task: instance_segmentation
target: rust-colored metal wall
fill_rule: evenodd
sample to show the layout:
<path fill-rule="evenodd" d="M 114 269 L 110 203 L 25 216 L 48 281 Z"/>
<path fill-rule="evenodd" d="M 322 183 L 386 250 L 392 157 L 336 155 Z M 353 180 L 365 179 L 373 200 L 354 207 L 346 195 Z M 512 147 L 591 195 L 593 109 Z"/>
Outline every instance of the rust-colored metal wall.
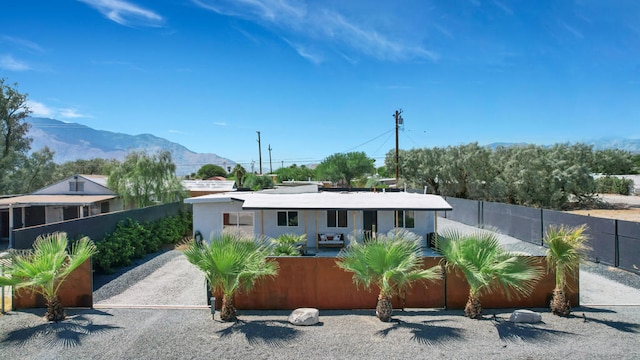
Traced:
<path fill-rule="evenodd" d="M 70 274 L 62 285 L 58 294 L 61 302 L 64 307 L 93 307 L 93 297 L 91 260 L 89 259 Z M 34 294 L 24 289 L 14 292 L 13 301 L 13 309 L 46 307 L 44 299 L 41 295 Z"/>
<path fill-rule="evenodd" d="M 336 258 L 310 257 L 277 257 L 273 259 L 280 264 L 280 271 L 277 277 L 259 282 L 250 294 L 238 294 L 233 301 L 237 309 L 256 309 L 289 310 L 302 307 L 312 307 L 320 309 L 371 309 L 376 307 L 378 290 L 373 288 L 370 292 L 361 288 L 357 290 L 350 274 L 337 267 Z M 406 296 L 404 302 L 399 297 L 394 297 L 393 304 L 395 308 L 438 308 L 463 309 L 466 303 L 469 289 L 464 279 L 456 274 L 449 272 L 443 279 L 432 283 L 415 283 Z M 548 307 L 550 298 L 555 285 L 555 275 L 549 272 L 539 281 L 532 295 L 526 298 L 509 300 L 504 294 L 498 292 L 481 297 L 483 308 L 538 307 Z M 567 295 L 573 307 L 579 305 L 578 276 L 569 279 L 572 289 Z M 441 257 L 424 257 L 424 268 L 439 265 Z M 545 267 L 545 257 L 538 257 L 538 264 Z M 219 308 L 221 304 L 221 294 L 214 294 L 219 300 L 215 304 Z"/>
<path fill-rule="evenodd" d="M 483 308 L 541 308 L 548 307 L 555 287 L 555 272 L 546 273 L 538 282 L 532 294 L 527 297 L 518 299 L 513 296 L 509 300 L 503 292 L 496 291 L 491 294 L 486 294 L 480 297 L 480 300 Z M 463 309 L 468 299 L 469 288 L 463 276 L 454 272 L 448 272 L 446 275 L 446 286 L 447 308 L 452 309 Z M 576 273 L 575 276 L 569 276 L 567 280 L 570 287 L 566 294 L 571 306 L 575 306 L 579 305 L 579 277 Z M 546 268 L 546 260 L 544 256 L 537 256 L 537 265 Z"/>

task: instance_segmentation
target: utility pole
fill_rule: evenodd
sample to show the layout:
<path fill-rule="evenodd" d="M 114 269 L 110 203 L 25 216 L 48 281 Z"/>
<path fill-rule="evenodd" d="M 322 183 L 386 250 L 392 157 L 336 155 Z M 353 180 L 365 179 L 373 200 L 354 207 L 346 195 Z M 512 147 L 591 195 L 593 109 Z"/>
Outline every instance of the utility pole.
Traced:
<path fill-rule="evenodd" d="M 262 161 L 261 150 L 261 146 L 260 131 L 257 131 L 258 136 L 257 143 L 258 141 L 259 153 L 259 174 L 262 175 Z"/>
<path fill-rule="evenodd" d="M 269 143 L 268 147 L 269 155 L 270 171 L 270 175 L 271 174 L 273 173 L 272 166 L 272 160 L 271 153 L 272 149 Z"/>
<path fill-rule="evenodd" d="M 400 111 L 396 110 L 393 116 L 394 116 L 395 120 L 395 138 L 396 142 L 395 153 L 395 170 L 396 186 L 397 186 L 399 179 L 399 139 L 398 135 L 399 125 L 403 124 L 403 119 L 401 115 L 402 111 L 402 109 L 398 110 Z"/>

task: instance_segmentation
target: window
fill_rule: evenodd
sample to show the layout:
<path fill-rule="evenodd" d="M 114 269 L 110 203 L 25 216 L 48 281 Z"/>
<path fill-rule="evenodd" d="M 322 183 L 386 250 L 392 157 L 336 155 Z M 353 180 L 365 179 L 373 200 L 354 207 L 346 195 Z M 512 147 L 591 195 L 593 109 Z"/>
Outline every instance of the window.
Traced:
<path fill-rule="evenodd" d="M 72 192 L 84 192 L 84 182 L 82 181 L 70 181 L 69 184 L 69 191 Z"/>
<path fill-rule="evenodd" d="M 223 231 L 228 230 L 235 230 L 248 235 L 253 236 L 254 234 L 254 212 L 223 212 Z"/>
<path fill-rule="evenodd" d="M 107 201 L 103 201 L 105 202 L 100 203 L 100 212 L 103 213 L 108 213 L 110 208 L 109 206 L 109 202 Z"/>
<path fill-rule="evenodd" d="M 414 228 L 415 224 L 414 210 L 406 210 L 408 211 L 398 210 L 397 213 L 398 228 Z M 395 218 L 394 221 L 395 223 Z"/>
<path fill-rule="evenodd" d="M 280 226 L 298 226 L 298 212 L 296 211 L 278 211 L 277 216 L 277 225 Z"/>
<path fill-rule="evenodd" d="M 331 228 L 340 227 L 347 227 L 347 210 L 327 210 L 327 227 Z"/>

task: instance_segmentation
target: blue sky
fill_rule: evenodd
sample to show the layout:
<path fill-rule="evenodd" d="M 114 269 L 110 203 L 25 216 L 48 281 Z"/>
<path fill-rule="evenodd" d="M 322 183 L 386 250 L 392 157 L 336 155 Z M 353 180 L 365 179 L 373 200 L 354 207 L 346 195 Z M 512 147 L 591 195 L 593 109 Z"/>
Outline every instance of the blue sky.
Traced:
<path fill-rule="evenodd" d="M 248 166 L 258 159 L 257 131 L 261 131 L 263 166 L 268 167 L 270 145 L 274 166 L 315 163 L 336 152 L 364 151 L 381 165 L 386 152 L 395 147 L 393 111 L 403 109 L 404 126 L 400 133 L 400 147 L 404 149 L 472 143 L 523 142 L 542 144 L 584 140 L 606 136 L 640 138 L 640 2 L 633 0 L 526 1 L 488 0 L 431 1 L 425 0 L 388 1 L 200 0 L 24 0 L 7 2 L 0 15 L 0 76 L 18 84 L 19 91 L 28 93 L 34 115 L 83 124 L 94 128 L 131 134 L 150 133 L 182 144 L 197 152 L 212 152 Z"/>

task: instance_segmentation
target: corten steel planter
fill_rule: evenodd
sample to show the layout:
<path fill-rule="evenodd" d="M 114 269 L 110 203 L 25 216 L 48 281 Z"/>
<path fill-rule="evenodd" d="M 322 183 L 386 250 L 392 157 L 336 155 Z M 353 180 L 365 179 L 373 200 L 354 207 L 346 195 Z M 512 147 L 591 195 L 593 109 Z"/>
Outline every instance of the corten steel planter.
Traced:
<path fill-rule="evenodd" d="M 92 278 L 93 274 L 91 266 L 91 258 L 86 261 L 68 276 L 58 292 L 58 296 L 62 305 L 66 308 L 79 307 L 93 307 L 93 283 Z M 18 291 L 14 291 L 13 300 L 13 309 L 30 308 L 45 308 L 46 304 L 44 299 L 41 295 L 35 294 L 25 289 L 22 289 Z"/>
<path fill-rule="evenodd" d="M 281 267 L 277 277 L 260 281 L 249 294 L 237 293 L 234 303 L 237 309 L 269 310 L 290 310 L 302 307 L 311 307 L 321 309 L 375 309 L 377 300 L 378 290 L 372 287 L 371 292 L 355 286 L 352 280 L 352 274 L 339 269 L 336 264 L 336 258 L 326 257 L 274 257 Z M 394 309 L 409 308 L 436 308 L 463 309 L 468 299 L 469 288 L 464 278 L 449 271 L 443 279 L 434 282 L 414 283 L 403 300 L 397 296 L 392 300 Z M 510 301 L 505 295 L 498 291 L 480 298 L 483 308 L 511 308 L 516 307 L 547 308 L 555 285 L 555 274 L 545 273 L 530 296 L 519 299 L 512 297 Z M 578 274 L 568 279 L 572 290 L 566 293 L 573 307 L 579 305 Z M 442 257 L 423 257 L 425 269 L 440 263 Z M 539 266 L 546 266 L 545 257 L 537 256 Z M 214 296 L 221 297 L 221 293 Z"/>

